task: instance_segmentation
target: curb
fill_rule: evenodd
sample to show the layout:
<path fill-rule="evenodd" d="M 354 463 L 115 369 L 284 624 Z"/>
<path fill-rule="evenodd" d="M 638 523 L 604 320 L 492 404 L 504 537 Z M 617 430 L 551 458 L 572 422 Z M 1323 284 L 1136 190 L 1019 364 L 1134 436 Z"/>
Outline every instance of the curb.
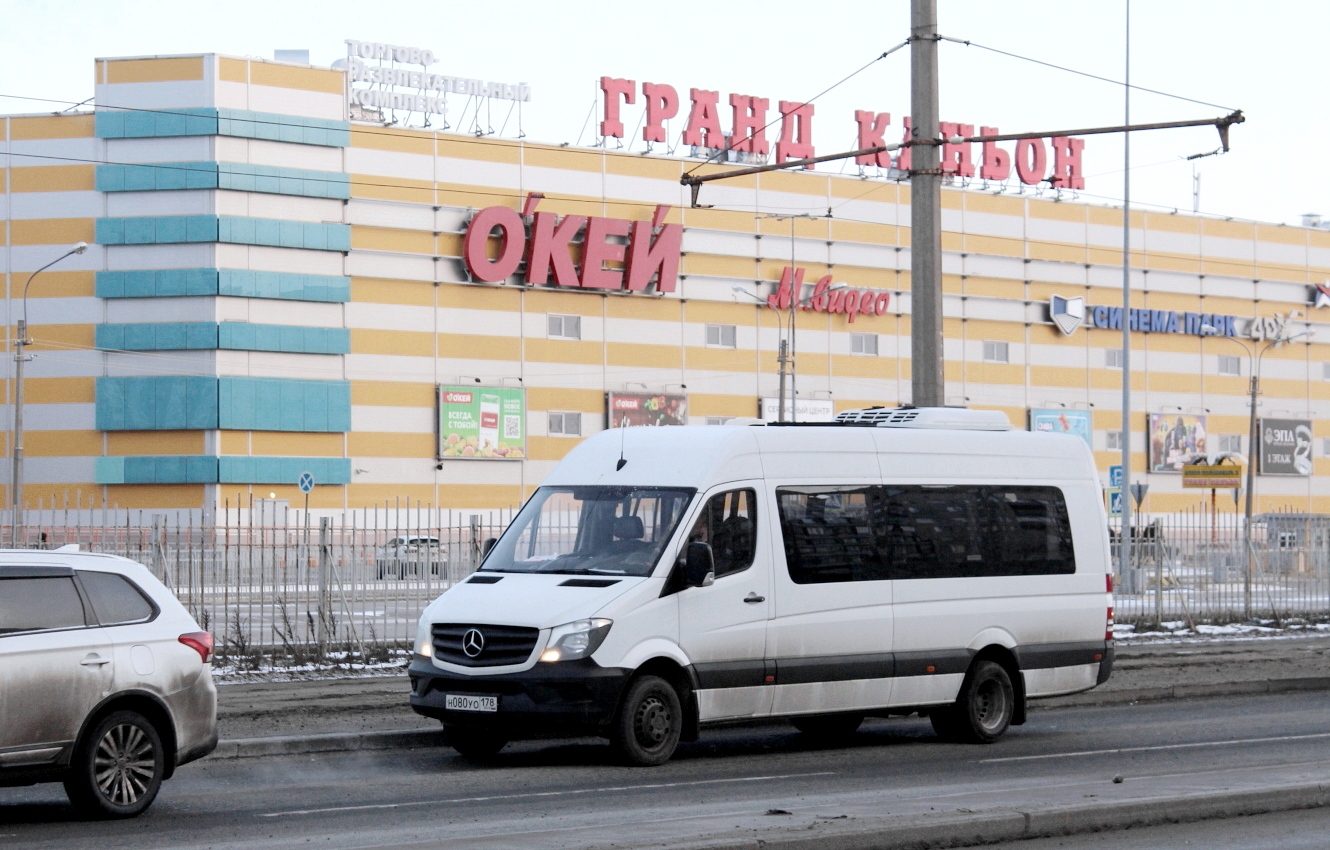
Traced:
<path fill-rule="evenodd" d="M 1157 799 L 1098 803 L 1092 806 L 1072 806 L 940 816 L 927 822 L 893 823 L 875 827 L 863 823 L 838 828 L 817 820 L 793 835 L 770 832 L 738 840 L 699 839 L 671 846 L 671 850 L 892 850 L 932 850 L 1129 829 L 1330 806 L 1330 785 L 1317 783 L 1283 786 L 1258 790 L 1171 796 Z"/>
<path fill-rule="evenodd" d="M 356 733 L 325 733 L 312 735 L 264 737 L 221 740 L 209 759 L 228 759 L 368 750 L 406 749 L 444 746 L 443 730 L 399 730 Z M 1122 705 L 1178 699 L 1268 694 L 1304 691 L 1330 691 L 1330 676 L 1225 683 L 1221 685 L 1179 685 L 1170 687 L 1130 689 L 1115 691 L 1091 691 L 1083 695 L 1032 702 L 1031 709 L 1037 712 L 1059 708 Z"/>
<path fill-rule="evenodd" d="M 231 759 L 270 756 L 298 755 L 331 752 L 402 749 L 443 746 L 444 740 L 442 730 L 407 730 L 358 733 L 330 733 L 302 736 L 286 736 L 221 740 L 208 759 Z"/>

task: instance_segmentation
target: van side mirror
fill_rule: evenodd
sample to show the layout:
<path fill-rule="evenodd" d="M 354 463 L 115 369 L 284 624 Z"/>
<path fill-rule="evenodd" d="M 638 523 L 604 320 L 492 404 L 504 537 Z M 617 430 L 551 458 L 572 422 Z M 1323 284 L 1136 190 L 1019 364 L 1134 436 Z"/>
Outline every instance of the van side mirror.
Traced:
<path fill-rule="evenodd" d="M 704 542 L 691 542 L 687 545 L 684 568 L 684 577 L 686 585 L 690 587 L 706 587 L 714 583 L 714 556 L 711 546 Z"/>
<path fill-rule="evenodd" d="M 482 560 L 487 556 L 497 543 L 497 538 L 487 538 L 482 545 Z"/>

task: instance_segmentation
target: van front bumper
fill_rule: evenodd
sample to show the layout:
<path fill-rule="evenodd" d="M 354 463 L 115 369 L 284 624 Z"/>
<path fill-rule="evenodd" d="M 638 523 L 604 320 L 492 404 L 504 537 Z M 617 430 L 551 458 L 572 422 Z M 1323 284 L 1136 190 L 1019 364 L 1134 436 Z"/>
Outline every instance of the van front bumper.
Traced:
<path fill-rule="evenodd" d="M 450 726 L 496 730 L 515 738 L 549 734 L 600 734 L 613 717 L 621 694 L 631 673 L 627 669 L 602 667 L 590 659 L 539 664 L 526 671 L 502 674 L 458 674 L 438 669 L 430 660 L 416 655 L 408 669 L 412 688 L 410 703 L 416 713 L 440 720 Z M 497 712 L 448 710 L 446 703 L 448 694 L 497 697 Z"/>

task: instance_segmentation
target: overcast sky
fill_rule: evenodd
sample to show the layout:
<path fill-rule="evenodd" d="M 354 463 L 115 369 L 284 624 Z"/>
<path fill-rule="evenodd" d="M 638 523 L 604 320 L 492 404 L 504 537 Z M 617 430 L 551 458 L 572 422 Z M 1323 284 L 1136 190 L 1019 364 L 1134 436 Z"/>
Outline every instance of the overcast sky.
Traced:
<path fill-rule="evenodd" d="M 872 62 L 909 35 L 909 0 L 791 2 L 787 0 L 672 3 L 594 0 L 477 2 L 361 2 L 289 0 L 202 2 L 191 0 L 0 0 L 0 113 L 50 112 L 91 97 L 93 58 L 207 52 L 272 58 L 274 48 L 308 49 L 316 66 L 344 57 L 346 38 L 430 48 L 440 57 L 432 72 L 532 85 L 534 98 L 522 108 L 522 129 L 532 141 L 592 144 L 593 124 L 587 124 L 601 75 L 672 84 L 686 101 L 689 87 L 765 97 L 772 102 L 805 100 L 836 86 L 816 100 L 815 139 L 818 155 L 855 147 L 855 109 L 892 113 L 894 133 L 909 110 L 909 49 Z M 1303 213 L 1330 213 L 1330 180 L 1319 160 L 1330 126 L 1323 94 L 1325 38 L 1330 31 L 1330 4 L 1305 0 L 1258 4 L 1233 0 L 1136 0 L 1131 5 L 1131 83 L 1202 104 L 1138 91 L 1131 98 L 1132 122 L 1213 118 L 1241 108 L 1248 121 L 1232 130 L 1232 152 L 1190 163 L 1184 157 L 1219 147 L 1213 128 L 1145 132 L 1132 139 L 1132 202 L 1191 211 L 1194 169 L 1200 176 L 1200 210 L 1209 214 L 1296 224 Z M 1123 87 L 980 49 L 944 42 L 940 46 L 942 119 L 1019 132 L 1121 124 L 1124 116 Z M 941 34 L 1120 82 L 1125 74 L 1126 0 L 938 0 Z M 1081 197 L 1093 203 L 1121 203 L 1123 187 L 1121 137 L 1089 137 L 1083 160 L 1088 185 Z M 487 123 L 513 137 L 518 122 L 496 102 Z M 625 107 L 623 120 L 632 136 L 640 107 Z M 454 120 L 466 99 L 453 95 Z"/>

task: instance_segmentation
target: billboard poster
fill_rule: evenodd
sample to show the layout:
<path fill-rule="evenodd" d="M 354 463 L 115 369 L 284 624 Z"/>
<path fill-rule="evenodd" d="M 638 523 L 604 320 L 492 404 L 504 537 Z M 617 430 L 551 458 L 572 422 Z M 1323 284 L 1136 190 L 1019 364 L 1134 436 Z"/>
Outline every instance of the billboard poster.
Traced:
<path fill-rule="evenodd" d="M 1182 467 L 1197 455 L 1207 453 L 1207 417 L 1203 415 L 1176 413 L 1148 414 L 1149 471 L 1155 473 L 1181 473 Z"/>
<path fill-rule="evenodd" d="M 607 397 L 607 411 L 608 427 L 687 425 L 688 419 L 688 397 L 682 394 L 656 393 L 608 392 Z"/>
<path fill-rule="evenodd" d="M 1259 423 L 1260 450 L 1258 472 L 1263 475 L 1310 476 L 1313 468 L 1312 453 L 1313 434 L 1311 420 L 1262 418 Z"/>
<path fill-rule="evenodd" d="M 520 459 L 525 457 L 526 407 L 524 390 L 519 388 L 463 386 L 440 386 L 438 390 L 439 440 L 438 457 L 474 459 Z"/>
<path fill-rule="evenodd" d="M 1090 410 L 1056 409 L 1042 409 L 1030 408 L 1029 413 L 1029 430 L 1033 432 L 1072 434 L 1081 438 L 1092 448 L 1092 431 Z"/>
<path fill-rule="evenodd" d="M 799 398 L 792 408 L 789 398 L 785 404 L 785 420 L 790 422 L 793 418 L 799 422 L 833 422 L 835 416 L 834 403 L 831 399 Z M 779 420 L 779 399 L 764 397 L 760 399 L 760 415 L 763 420 L 773 422 Z M 797 418 L 791 416 L 797 412 Z"/>

